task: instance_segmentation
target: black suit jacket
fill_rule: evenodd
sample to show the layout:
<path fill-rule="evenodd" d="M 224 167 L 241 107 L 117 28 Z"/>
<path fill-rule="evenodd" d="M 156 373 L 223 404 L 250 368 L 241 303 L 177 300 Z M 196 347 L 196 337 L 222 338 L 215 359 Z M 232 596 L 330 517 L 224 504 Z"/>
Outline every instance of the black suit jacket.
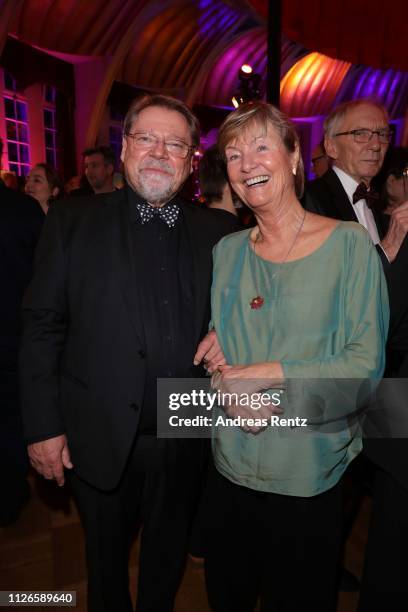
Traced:
<path fill-rule="evenodd" d="M 390 323 L 387 347 L 387 368 L 386 375 L 398 377 L 406 376 L 407 362 L 406 358 L 408 339 L 408 289 L 407 285 L 408 269 L 408 242 L 406 238 L 395 261 L 390 265 L 381 248 L 376 248 L 382 261 L 388 287 L 390 303 Z M 365 427 L 364 451 L 378 465 L 390 473 L 404 486 L 408 489 L 408 442 L 404 439 L 385 439 L 386 434 L 383 417 L 376 413 L 376 404 L 368 412 Z M 304 201 L 304 205 L 307 210 L 345 221 L 358 221 L 347 195 L 339 179 L 333 170 L 329 170 L 326 174 L 307 186 Z M 386 215 L 373 211 L 379 235 L 381 240 L 389 223 Z M 403 405 L 400 410 L 405 410 Z M 395 397 L 392 404 L 395 405 Z M 406 401 L 408 407 L 408 397 Z"/>
<path fill-rule="evenodd" d="M 4 373 L 16 370 L 20 328 L 20 310 L 24 292 L 31 277 L 35 246 L 37 244 L 45 216 L 36 200 L 6 187 L 0 179 L 0 285 L 2 294 L 0 301 L 0 372 Z"/>
<path fill-rule="evenodd" d="M 23 413 L 26 437 L 33 442 L 66 432 L 73 462 L 79 476 L 96 487 L 107 490 L 114 488 L 119 480 L 137 430 L 146 376 L 145 359 L 146 355 L 137 283 L 134 270 L 131 226 L 126 190 L 89 198 L 76 198 L 57 204 L 49 213 L 37 252 L 35 273 L 24 300 L 24 332 L 20 358 Z M 194 336 L 197 344 L 206 331 L 210 315 L 209 302 L 212 268 L 212 247 L 222 236 L 236 229 L 235 223 L 183 202 L 183 239 L 187 244 L 193 261 L 194 277 Z"/>
<path fill-rule="evenodd" d="M 329 169 L 323 176 L 307 185 L 304 198 L 304 207 L 308 210 L 312 212 L 344 221 L 353 221 L 358 222 L 357 217 L 339 178 L 333 169 Z M 387 221 L 386 216 L 374 210 L 373 213 L 380 239 L 384 236 L 387 226 Z M 381 248 L 377 247 L 385 272 L 390 264 Z"/>

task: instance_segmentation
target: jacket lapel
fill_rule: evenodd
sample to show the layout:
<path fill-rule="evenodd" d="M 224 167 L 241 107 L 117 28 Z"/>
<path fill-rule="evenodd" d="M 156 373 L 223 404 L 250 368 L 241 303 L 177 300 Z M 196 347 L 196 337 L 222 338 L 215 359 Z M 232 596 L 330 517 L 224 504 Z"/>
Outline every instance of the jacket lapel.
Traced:
<path fill-rule="evenodd" d="M 182 205 L 183 214 L 185 222 L 184 227 L 186 228 L 182 239 L 187 241 L 187 246 L 192 257 L 193 265 L 193 292 L 194 314 L 193 330 L 196 343 L 199 341 L 204 331 L 203 326 L 205 326 L 210 315 L 210 303 L 209 288 L 211 284 L 212 269 L 211 248 L 208 237 L 202 227 L 197 221 L 194 208 L 190 206 L 186 206 Z"/>
<path fill-rule="evenodd" d="M 372 210 L 374 218 L 377 228 L 380 240 L 382 240 L 388 228 L 389 220 L 386 215 L 378 211 L 374 208 L 372 208 Z"/>
<path fill-rule="evenodd" d="M 358 222 L 357 217 L 346 193 L 339 179 L 334 171 L 331 169 L 322 177 L 321 181 L 326 183 L 327 188 L 330 192 L 333 204 L 337 210 L 338 218 L 344 221 L 353 221 Z"/>

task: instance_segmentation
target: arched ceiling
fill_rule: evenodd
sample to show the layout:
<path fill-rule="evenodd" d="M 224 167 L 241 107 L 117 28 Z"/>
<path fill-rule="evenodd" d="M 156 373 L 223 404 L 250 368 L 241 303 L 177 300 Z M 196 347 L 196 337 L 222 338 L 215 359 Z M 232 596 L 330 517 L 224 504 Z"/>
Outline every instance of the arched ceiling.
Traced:
<path fill-rule="evenodd" d="M 307 48 L 318 51 L 329 56 L 356 64 L 363 64 L 376 68 L 408 71 L 407 35 L 408 25 L 408 9 L 407 0 L 344 0 L 338 1 L 322 0 L 282 0 L 282 24 L 285 35 Z M 268 0 L 248 0 L 258 14 L 265 18 L 267 13 Z"/>
<path fill-rule="evenodd" d="M 23 4 L 24 0 L 15 0 L 14 4 L 8 0 L 0 0 L 0 55 L 2 51 L 9 32 L 12 31 L 12 25 L 15 17 L 21 9 Z"/>
<path fill-rule="evenodd" d="M 326 114 L 331 108 L 342 82 L 351 67 L 350 63 L 333 59 L 315 52 L 307 55 L 293 66 L 286 74 L 282 80 L 280 89 L 282 109 L 291 117 L 305 117 Z"/>
<path fill-rule="evenodd" d="M 264 27 L 259 27 L 240 34 L 222 47 L 208 70 L 203 69 L 195 99 L 202 104 L 208 104 L 231 105 L 231 99 L 237 88 L 237 75 L 242 64 L 247 63 L 251 65 L 254 71 L 262 75 L 266 75 L 267 65 L 267 43 Z M 308 53 L 306 50 L 282 37 L 281 50 L 281 77 L 301 58 Z"/>
<path fill-rule="evenodd" d="M 392 118 L 403 117 L 407 111 L 408 105 L 408 73 L 391 70 L 376 70 L 369 67 L 358 65 L 354 65 L 350 69 L 343 81 L 333 104 L 335 106 L 347 100 L 366 97 L 375 97 L 381 101 L 387 108 Z"/>
<path fill-rule="evenodd" d="M 27 43 L 61 53 L 109 58 L 109 72 L 103 86 L 104 100 L 114 79 L 139 87 L 183 92 L 189 103 L 229 104 L 236 86 L 237 70 L 242 63 L 252 61 L 255 69 L 266 77 L 266 27 L 265 20 L 267 0 L 0 0 L 0 35 L 4 38 L 8 32 Z M 368 92 L 382 98 L 392 114 L 402 115 L 408 96 L 407 75 L 393 69 L 408 70 L 408 55 L 406 51 L 407 12 L 405 0 L 393 0 L 391 11 L 389 0 L 344 0 L 337 2 L 322 0 L 282 0 L 284 33 L 282 47 L 281 99 L 283 108 L 291 115 L 304 116 L 326 112 L 338 100 Z"/>
<path fill-rule="evenodd" d="M 370 0 L 343 0 L 339 2 L 329 2 L 325 0 L 282 0 L 282 24 L 284 34 L 290 39 L 311 50 L 315 50 L 334 58 L 378 68 L 408 71 L 408 55 L 406 51 L 406 35 L 408 23 L 407 0 Z M 23 41 L 46 48 L 67 53 L 90 55 L 113 55 L 119 40 L 131 22 L 137 19 L 141 12 L 148 10 L 160 17 L 162 2 L 149 0 L 0 0 L 1 31 L 6 28 Z M 222 10 L 246 17 L 264 27 L 267 13 L 268 0 L 224 0 L 217 3 L 209 0 L 172 1 L 176 12 L 194 20 L 194 14 Z M 180 21 L 176 19 L 169 25 L 177 39 L 180 35 Z M 13 13 L 14 17 L 10 28 L 10 17 Z M 167 54 L 167 50 L 162 48 L 160 53 Z M 184 21 L 182 29 L 187 25 Z"/>
<path fill-rule="evenodd" d="M 140 12 L 148 6 L 150 0 L 24 0 L 21 9 L 14 22 L 12 32 L 20 39 L 31 44 L 45 48 L 70 54 L 89 55 L 113 55 L 120 40 L 131 22 L 137 19 Z"/>
<path fill-rule="evenodd" d="M 203 62 L 214 48 L 230 39 L 244 22 L 247 16 L 222 2 L 212 1 L 195 3 L 191 2 L 174 3 L 165 11 L 159 13 L 140 34 L 136 43 L 128 54 L 117 79 L 130 83 L 153 88 L 191 88 Z"/>

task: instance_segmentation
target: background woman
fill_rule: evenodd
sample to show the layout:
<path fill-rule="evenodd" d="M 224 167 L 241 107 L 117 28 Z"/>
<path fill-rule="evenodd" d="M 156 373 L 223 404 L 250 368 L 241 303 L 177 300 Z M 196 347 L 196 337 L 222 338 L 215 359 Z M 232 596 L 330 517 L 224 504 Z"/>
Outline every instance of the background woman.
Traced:
<path fill-rule="evenodd" d="M 223 238 L 215 249 L 212 297 L 212 320 L 227 363 L 213 374 L 214 387 L 223 392 L 259 392 L 272 386 L 282 389 L 296 379 L 374 379 L 382 376 L 388 315 L 386 290 L 379 259 L 366 231 L 355 223 L 340 222 L 304 211 L 299 201 L 303 191 L 304 174 L 296 130 L 279 110 L 261 101 L 242 105 L 226 119 L 219 132 L 219 148 L 225 157 L 231 187 L 253 212 L 258 226 Z M 306 602 L 316 611 L 329 612 L 335 608 L 335 584 L 342 523 L 341 478 L 349 463 L 361 451 L 361 440 L 347 424 L 347 408 L 344 414 L 324 414 L 320 421 L 337 420 L 325 433 L 253 424 L 243 419 L 254 417 L 253 409 L 234 405 L 223 407 L 228 416 L 241 418 L 241 427 L 218 427 L 214 429 L 213 452 L 215 468 L 211 485 L 214 518 L 206 558 L 206 575 L 210 604 L 215 612 L 249 612 L 261 597 L 261 611 L 298 612 Z M 273 413 L 273 408 L 265 405 L 254 415 L 267 421 Z M 332 410 L 329 396 L 323 409 Z M 338 389 L 334 381 L 330 390 Z M 290 408 L 283 402 L 285 412 Z"/>
<path fill-rule="evenodd" d="M 49 207 L 52 203 L 52 201 L 63 195 L 63 188 L 62 183 L 57 173 L 52 167 L 45 163 L 39 163 L 33 167 L 27 177 L 25 187 L 25 192 L 36 199 L 39 203 L 44 213 L 47 214 Z"/>

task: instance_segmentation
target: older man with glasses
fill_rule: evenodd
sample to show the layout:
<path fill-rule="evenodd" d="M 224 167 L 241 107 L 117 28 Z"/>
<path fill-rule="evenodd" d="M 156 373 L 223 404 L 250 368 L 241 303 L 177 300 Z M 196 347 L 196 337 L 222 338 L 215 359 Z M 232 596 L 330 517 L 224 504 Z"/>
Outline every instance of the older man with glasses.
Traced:
<path fill-rule="evenodd" d="M 320 178 L 309 184 L 305 198 L 305 206 L 308 210 L 345 221 L 357 221 L 365 227 L 376 245 L 385 268 L 394 261 L 404 240 L 408 227 L 408 203 L 397 210 L 391 217 L 388 227 L 385 218 L 372 207 L 376 197 L 370 188 L 371 180 L 379 173 L 392 136 L 387 110 L 382 106 L 370 100 L 358 100 L 345 103 L 334 109 L 326 119 L 324 126 L 325 137 L 324 142 L 326 152 L 333 164 L 332 168 Z"/>
<path fill-rule="evenodd" d="M 308 185 L 304 207 L 314 212 L 347 221 L 357 221 L 366 228 L 376 246 L 386 274 L 389 291 L 391 317 L 388 339 L 386 377 L 406 377 L 408 345 L 408 292 L 406 283 L 408 266 L 408 202 L 404 202 L 388 216 L 381 213 L 375 208 L 376 194 L 371 191 L 371 182 L 381 169 L 392 135 L 387 111 L 383 106 L 371 100 L 364 99 L 345 103 L 333 110 L 324 123 L 326 151 L 334 166 L 323 176 Z M 388 426 L 385 419 L 379 425 L 376 411 L 372 408 L 368 413 L 365 429 L 364 449 L 366 454 L 379 468 L 375 476 L 373 492 L 373 510 L 362 585 L 359 612 L 370 612 L 378 607 L 379 596 L 384 595 L 388 606 L 395 604 L 400 595 L 408 596 L 408 584 L 406 580 L 406 551 L 408 547 L 408 449 L 406 440 L 386 439 Z M 384 405 L 389 408 L 391 395 L 384 394 Z M 379 439 L 370 438 L 374 429 Z M 406 396 L 402 404 L 406 410 Z"/>
<path fill-rule="evenodd" d="M 139 563 L 137 612 L 171 612 L 183 572 L 190 526 L 200 483 L 203 449 L 200 439 L 157 439 L 156 390 L 157 378 L 189 378 L 200 375 L 200 369 L 192 364 L 196 346 L 208 328 L 213 246 L 223 235 L 236 229 L 235 222 L 185 202 L 177 195 L 192 171 L 193 154 L 199 143 L 199 127 L 196 118 L 182 102 L 166 96 L 154 95 L 141 98 L 130 110 L 125 119 L 122 153 L 126 183 L 124 190 L 57 204 L 49 215 L 38 250 L 36 271 L 24 301 L 25 330 L 21 354 L 22 394 L 25 428 L 31 463 L 40 474 L 62 486 L 66 477 L 71 484 L 85 531 L 88 572 L 88 612 L 132 612 L 128 580 L 128 559 L 133 534 L 142 526 Z M 217 355 L 218 347 L 214 339 L 209 356 Z"/>

